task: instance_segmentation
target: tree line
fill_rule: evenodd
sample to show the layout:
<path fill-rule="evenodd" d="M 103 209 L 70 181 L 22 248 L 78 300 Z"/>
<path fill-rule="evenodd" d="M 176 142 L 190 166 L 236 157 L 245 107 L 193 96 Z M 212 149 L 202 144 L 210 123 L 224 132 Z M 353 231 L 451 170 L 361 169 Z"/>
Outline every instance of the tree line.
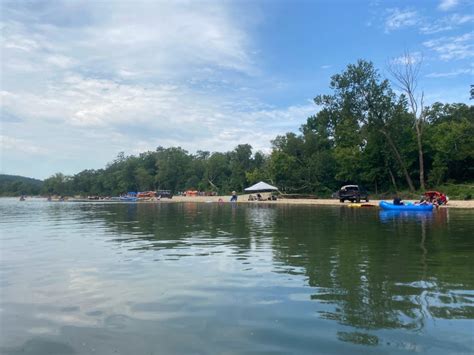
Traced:
<path fill-rule="evenodd" d="M 228 152 L 214 152 L 202 151 L 192 154 L 179 147 L 159 147 L 155 150 L 129 156 L 121 153 L 103 169 L 82 171 L 72 176 L 57 173 L 44 181 L 41 190 L 42 194 L 76 195 L 115 195 L 129 191 L 141 191 L 165 189 L 175 192 L 195 189 L 226 194 L 233 190 L 241 191 L 251 184 L 263 180 L 274 183 L 282 192 L 312 194 L 326 197 L 347 182 L 361 184 L 373 193 L 406 190 L 414 191 L 438 186 L 446 182 L 461 183 L 474 181 L 474 107 L 463 103 L 445 104 L 437 102 L 426 107 L 423 102 L 423 95 L 416 92 L 418 68 L 408 57 L 401 67 L 393 66 L 389 68 L 400 91 L 395 92 L 389 80 L 382 77 L 372 63 L 364 60 L 348 65 L 344 71 L 331 77 L 329 94 L 316 96 L 314 100 L 320 110 L 302 124 L 298 133 L 291 132 L 278 136 L 272 142 L 271 153 L 253 152 L 250 144 L 243 144 Z"/>
<path fill-rule="evenodd" d="M 0 196 L 8 196 L 31 195 L 36 195 L 40 194 L 42 190 L 42 186 L 43 182 L 41 180 L 25 177 L 13 175 L 0 174 Z"/>

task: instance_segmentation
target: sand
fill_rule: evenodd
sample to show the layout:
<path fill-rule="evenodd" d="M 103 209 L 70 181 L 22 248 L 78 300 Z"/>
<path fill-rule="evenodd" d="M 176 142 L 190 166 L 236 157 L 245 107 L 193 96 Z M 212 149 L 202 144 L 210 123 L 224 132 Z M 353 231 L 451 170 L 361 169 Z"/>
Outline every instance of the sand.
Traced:
<path fill-rule="evenodd" d="M 246 195 L 239 195 L 237 203 L 262 204 L 266 203 L 271 204 L 284 204 L 307 205 L 331 205 L 336 206 L 349 205 L 349 202 L 341 203 L 336 199 L 281 199 L 274 201 L 248 201 L 248 194 Z M 229 195 L 227 196 L 174 196 L 171 200 L 163 199 L 160 201 L 167 202 L 219 202 L 219 198 L 225 203 L 229 203 L 231 196 Z M 446 206 L 440 206 L 443 208 L 463 208 L 474 209 L 474 200 L 467 201 L 455 200 L 450 200 Z M 381 200 L 370 200 L 370 204 L 378 205 Z"/>

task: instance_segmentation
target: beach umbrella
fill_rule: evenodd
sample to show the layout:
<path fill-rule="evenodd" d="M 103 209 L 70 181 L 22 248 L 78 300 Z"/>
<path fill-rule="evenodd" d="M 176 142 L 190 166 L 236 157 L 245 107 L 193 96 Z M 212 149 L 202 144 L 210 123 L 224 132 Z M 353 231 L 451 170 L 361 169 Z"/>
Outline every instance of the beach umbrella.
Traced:
<path fill-rule="evenodd" d="M 249 192 L 263 192 L 278 191 L 278 188 L 274 186 L 268 184 L 262 181 L 259 182 L 249 187 L 244 189 L 244 191 Z"/>

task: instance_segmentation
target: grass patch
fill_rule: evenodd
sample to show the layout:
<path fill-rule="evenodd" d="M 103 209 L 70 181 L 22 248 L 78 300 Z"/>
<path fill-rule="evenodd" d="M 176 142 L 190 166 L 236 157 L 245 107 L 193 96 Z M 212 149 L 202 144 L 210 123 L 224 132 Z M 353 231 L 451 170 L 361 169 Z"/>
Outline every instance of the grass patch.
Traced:
<path fill-rule="evenodd" d="M 445 194 L 452 200 L 469 200 L 474 199 L 474 183 L 461 184 L 448 183 L 427 189 L 426 191 L 438 191 Z M 415 200 L 420 199 L 421 195 L 425 192 L 420 190 L 413 193 L 407 190 L 402 190 L 404 191 L 399 191 L 398 195 L 403 199 L 410 200 Z M 393 198 L 395 194 L 392 192 L 384 192 L 386 193 L 372 194 L 371 193 L 370 198 L 375 199 L 389 200 Z"/>

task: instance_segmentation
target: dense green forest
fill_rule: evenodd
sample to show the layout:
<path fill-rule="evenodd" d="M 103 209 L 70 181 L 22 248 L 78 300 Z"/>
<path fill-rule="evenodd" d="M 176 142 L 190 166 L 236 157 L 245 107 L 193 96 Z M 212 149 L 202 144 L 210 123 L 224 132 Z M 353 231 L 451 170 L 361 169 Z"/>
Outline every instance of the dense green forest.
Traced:
<path fill-rule="evenodd" d="M 0 196 L 5 196 L 32 195 L 36 195 L 40 194 L 43 182 L 40 180 L 20 176 L 0 174 Z"/>
<path fill-rule="evenodd" d="M 225 194 L 233 190 L 241 191 L 246 187 L 261 180 L 269 181 L 288 193 L 307 193 L 327 197 L 344 183 L 359 183 L 373 193 L 406 190 L 412 192 L 436 187 L 446 183 L 462 184 L 474 181 L 474 109 L 473 105 L 436 103 L 424 107 L 422 95 L 416 92 L 416 75 L 404 77 L 402 71 L 392 68 L 395 78 L 408 79 L 408 84 L 404 86 L 401 79 L 401 94 L 396 93 L 387 79 L 383 78 L 370 62 L 360 60 L 355 64 L 351 64 L 341 73 L 332 76 L 329 95 L 318 95 L 314 100 L 320 110 L 303 123 L 298 134 L 290 132 L 273 139 L 271 153 L 253 152 L 251 145 L 243 144 L 228 152 L 212 152 L 202 151 L 192 154 L 179 147 L 161 148 L 134 156 L 126 156 L 122 152 L 103 169 L 82 171 L 70 177 L 58 173 L 42 182 L 41 193 L 67 195 L 117 195 L 124 192 L 168 189 L 174 192 L 195 189 Z M 23 190 L 1 185 L 3 193 L 16 193 Z"/>

